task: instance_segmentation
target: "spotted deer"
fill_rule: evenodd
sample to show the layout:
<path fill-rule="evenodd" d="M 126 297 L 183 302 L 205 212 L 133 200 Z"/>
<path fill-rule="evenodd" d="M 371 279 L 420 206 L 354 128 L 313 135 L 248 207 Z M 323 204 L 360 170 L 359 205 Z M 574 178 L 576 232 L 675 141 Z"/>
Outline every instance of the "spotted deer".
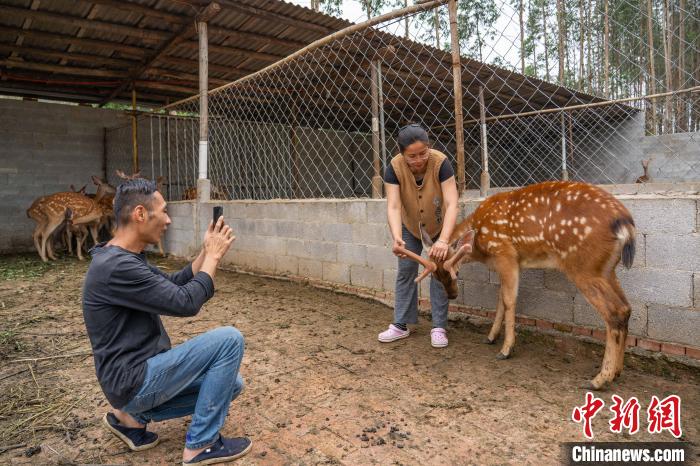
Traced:
<path fill-rule="evenodd" d="M 102 207 L 92 199 L 82 194 L 74 192 L 60 192 L 38 198 L 27 210 L 27 216 L 38 222 L 33 234 L 34 243 L 41 258 L 45 263 L 50 258 L 55 260 L 51 246 L 46 247 L 54 231 L 68 219 L 73 226 L 86 225 L 89 229 L 94 241 L 97 241 L 97 226 L 103 214 Z M 82 258 L 78 248 L 79 258 Z"/>
<path fill-rule="evenodd" d="M 227 199 L 226 192 L 220 187 L 215 185 L 211 185 L 211 200 L 223 200 Z M 193 200 L 197 199 L 197 187 L 188 187 L 183 193 L 182 200 Z"/>
<path fill-rule="evenodd" d="M 651 158 L 647 160 L 642 160 L 641 163 L 644 173 L 644 174 L 636 179 L 636 183 L 647 183 L 651 181 L 651 179 L 648 172 L 649 164 L 651 162 Z"/>
<path fill-rule="evenodd" d="M 99 204 L 100 200 L 114 194 L 114 188 L 98 177 L 92 176 L 93 181 L 98 187 L 94 199 L 84 193 L 84 188 L 75 192 L 61 192 L 37 198 L 27 210 L 27 216 L 37 222 L 33 235 L 34 245 L 43 261 L 50 259 L 56 260 L 51 242 L 51 236 L 61 225 L 66 225 L 66 229 L 89 229 L 94 241 L 97 241 L 97 225 L 100 221 L 95 219 L 95 214 L 104 215 L 104 210 Z"/>
<path fill-rule="evenodd" d="M 494 322 L 485 342 L 492 345 L 498 336 L 505 319 L 505 339 L 497 359 L 505 359 L 511 356 L 515 340 L 515 310 L 520 270 L 524 268 L 548 268 L 561 270 L 603 318 L 606 326 L 606 340 L 605 351 L 600 371 L 588 384 L 592 389 L 601 389 L 621 374 L 631 308 L 614 271 L 620 260 L 628 268 L 632 266 L 635 252 L 635 226 L 631 214 L 614 196 L 600 188 L 586 183 L 561 181 L 540 183 L 512 191 L 496 194 L 483 201 L 473 213 L 456 226 L 450 241 L 450 252 L 446 261 L 437 263 L 415 255 L 405 254 L 423 264 L 425 269 L 417 281 L 432 273 L 444 286 L 451 298 L 456 296 L 458 270 L 461 264 L 468 262 L 480 262 L 499 273 L 501 283 Z M 433 244 L 427 236 L 423 235 L 424 246 L 428 248 Z M 403 254 L 411 252 L 399 248 L 393 252 Z"/>

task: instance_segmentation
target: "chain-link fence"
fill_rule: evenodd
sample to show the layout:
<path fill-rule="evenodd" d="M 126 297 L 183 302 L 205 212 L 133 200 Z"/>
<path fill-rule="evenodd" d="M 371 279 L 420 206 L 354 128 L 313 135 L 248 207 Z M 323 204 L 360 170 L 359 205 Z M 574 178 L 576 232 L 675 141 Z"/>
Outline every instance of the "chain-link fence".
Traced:
<path fill-rule="evenodd" d="M 463 189 L 519 186 L 540 181 L 565 178 L 605 184 L 657 181 L 700 181 L 700 5 L 679 0 L 601 0 L 542 2 L 519 0 L 493 0 L 486 10 L 472 2 L 460 2 L 452 25 L 457 41 L 450 40 L 450 19 L 447 6 L 408 10 L 409 14 L 387 15 L 371 27 L 338 33 L 255 74 L 208 93 L 209 156 L 208 171 L 215 197 L 231 199 L 320 198 L 368 197 L 382 192 L 376 181 L 397 151 L 395 139 L 399 127 L 416 121 L 429 129 L 435 147 L 449 156 Z M 167 107 L 167 114 L 139 118 L 139 159 L 143 174 L 166 176 L 169 200 L 191 196 L 186 191 L 196 185 L 199 100 L 195 97 Z M 131 166 L 131 127 L 109 132 L 108 167 Z M 461 49 L 460 74 L 455 80 L 452 50 Z M 461 109 L 455 106 L 455 88 L 462 91 Z"/>
<path fill-rule="evenodd" d="M 134 162 L 133 125 L 129 125 L 108 129 L 106 137 L 106 171 L 109 184 L 116 185 L 122 181 L 116 174 L 118 169 L 128 175 L 138 171 L 142 177 L 161 181 L 165 197 L 171 200 L 194 199 L 196 192 L 197 164 L 198 156 L 199 124 L 197 118 L 182 116 L 158 115 L 138 118 L 137 123 L 137 167 Z"/>

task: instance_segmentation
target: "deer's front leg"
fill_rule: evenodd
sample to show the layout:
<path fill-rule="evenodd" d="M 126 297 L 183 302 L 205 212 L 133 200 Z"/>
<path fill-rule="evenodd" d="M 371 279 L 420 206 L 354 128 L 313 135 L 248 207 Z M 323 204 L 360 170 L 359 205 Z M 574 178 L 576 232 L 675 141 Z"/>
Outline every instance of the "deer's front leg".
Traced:
<path fill-rule="evenodd" d="M 515 307 L 517 298 L 519 283 L 519 264 L 513 259 L 504 259 L 498 263 L 496 269 L 500 276 L 501 283 L 500 292 L 500 300 L 502 300 L 503 312 L 505 320 L 505 337 L 501 352 L 497 355 L 497 359 L 506 359 L 510 357 L 515 341 Z"/>

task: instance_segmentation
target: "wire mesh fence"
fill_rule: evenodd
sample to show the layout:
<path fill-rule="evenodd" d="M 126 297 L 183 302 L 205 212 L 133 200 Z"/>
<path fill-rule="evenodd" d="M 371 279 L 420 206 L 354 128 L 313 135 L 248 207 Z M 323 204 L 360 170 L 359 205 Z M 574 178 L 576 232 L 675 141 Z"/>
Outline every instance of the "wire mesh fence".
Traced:
<path fill-rule="evenodd" d="M 154 180 L 160 180 L 163 185 L 164 194 L 168 200 L 194 199 L 196 192 L 197 164 L 198 156 L 199 124 L 197 118 L 184 116 L 156 115 L 158 116 L 143 116 L 137 119 L 138 163 L 135 167 L 134 160 L 132 125 L 127 125 L 107 130 L 106 144 L 107 148 L 106 161 L 106 171 L 109 184 L 117 185 L 122 181 L 116 173 L 118 169 L 128 175 L 138 171 L 142 177 Z"/>
<path fill-rule="evenodd" d="M 458 40 L 452 42 L 446 5 L 389 16 L 373 26 L 339 34 L 252 75 L 208 93 L 208 173 L 216 199 L 329 198 L 377 196 L 377 180 L 398 150 L 394 139 L 399 127 L 417 122 L 429 129 L 434 147 L 447 155 L 466 189 L 484 189 L 484 172 L 488 187 L 514 187 L 552 179 L 573 179 L 602 184 L 631 183 L 638 181 L 700 181 L 700 6 L 683 0 L 609 0 L 538 2 L 493 0 L 485 11 L 471 2 L 460 2 L 452 26 Z M 194 97 L 168 107 L 166 113 L 139 117 L 138 129 L 139 163 L 143 175 L 165 177 L 169 200 L 192 198 L 192 188 L 196 185 L 199 101 Z M 112 130 L 108 133 L 108 168 L 133 167 L 131 126 Z M 452 50 L 461 50 L 458 80 L 454 79 Z M 462 93 L 460 126 L 455 105 L 455 80 Z M 462 128 L 463 150 L 458 142 L 458 127 Z"/>

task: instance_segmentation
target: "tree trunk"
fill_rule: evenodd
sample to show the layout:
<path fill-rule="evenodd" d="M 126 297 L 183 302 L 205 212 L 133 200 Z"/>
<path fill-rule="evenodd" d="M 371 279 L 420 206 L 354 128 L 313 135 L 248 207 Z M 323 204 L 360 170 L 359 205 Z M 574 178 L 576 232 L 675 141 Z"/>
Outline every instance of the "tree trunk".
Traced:
<path fill-rule="evenodd" d="M 479 22 L 478 18 L 477 16 L 476 23 L 476 28 L 477 42 L 479 54 L 479 61 L 483 63 L 482 49 L 482 45 L 480 37 Z"/>
<path fill-rule="evenodd" d="M 405 38 L 408 39 L 409 39 L 409 17 L 406 17 L 405 20 Z M 404 7 L 408 7 L 408 0 L 404 0 Z"/>
<path fill-rule="evenodd" d="M 679 11 L 679 22 L 678 61 L 678 74 L 677 89 L 685 88 L 685 72 L 686 74 L 685 57 L 686 50 L 685 43 L 685 0 L 680 0 Z M 688 127 L 687 104 L 683 95 L 679 95 L 677 98 L 677 109 L 676 113 L 677 117 L 677 123 L 678 131 L 683 132 L 688 131 Z"/>
<path fill-rule="evenodd" d="M 672 91 L 672 80 L 673 72 L 671 64 L 671 53 L 673 33 L 672 28 L 672 19 L 671 0 L 663 0 L 665 24 L 663 46 L 664 44 L 664 59 L 666 92 Z M 672 125 L 672 97 L 668 95 L 665 99 L 665 108 L 663 121 L 664 123 L 664 133 L 669 134 L 673 132 Z"/>
<path fill-rule="evenodd" d="M 564 17 L 564 9 L 563 0 L 557 0 L 557 10 L 558 32 L 558 53 L 559 71 L 558 76 L 559 84 L 563 86 L 564 84 L 564 78 L 566 58 L 564 45 L 566 38 L 566 31 L 564 25 L 565 20 Z"/>
<path fill-rule="evenodd" d="M 604 0 L 604 35 L 603 39 L 604 57 L 604 74 L 603 93 L 606 97 L 610 95 L 609 74 L 609 27 L 608 4 L 608 0 Z"/>
<path fill-rule="evenodd" d="M 521 66 L 521 74 L 525 75 L 525 40 L 524 36 L 525 32 L 524 23 L 524 0 L 519 0 L 519 12 L 520 34 L 520 44 Z"/>
<path fill-rule="evenodd" d="M 593 82 L 592 84 L 593 72 L 592 57 L 593 53 L 592 46 L 591 19 L 591 15 L 592 7 L 593 2 L 589 0 L 587 10 L 587 19 L 586 23 L 587 41 L 588 48 L 587 59 L 587 89 L 589 94 L 593 94 Z"/>
<path fill-rule="evenodd" d="M 652 0 L 646 0 L 647 6 L 647 45 L 649 56 L 649 78 L 648 82 L 647 95 L 652 95 L 656 94 L 656 82 L 654 56 L 654 45 L 653 24 L 652 20 L 653 16 Z M 650 131 L 651 134 L 656 134 L 657 123 L 656 112 L 656 104 L 655 99 L 651 99 L 648 105 L 647 127 Z"/>
<path fill-rule="evenodd" d="M 440 26 L 438 8 L 434 8 L 434 19 L 436 47 L 436 48 L 441 49 L 440 42 Z"/>
<path fill-rule="evenodd" d="M 583 0 L 579 0 L 579 36 L 580 41 L 579 48 L 579 56 L 580 60 L 579 67 L 579 75 L 578 90 L 582 91 L 584 86 L 585 78 L 584 55 L 584 44 L 585 22 L 584 13 Z"/>
<path fill-rule="evenodd" d="M 543 30 L 544 43 L 545 59 L 545 73 L 546 81 L 550 82 L 549 65 L 549 56 L 547 30 L 547 13 L 546 8 L 547 4 L 547 0 L 543 0 L 542 5 Z"/>

